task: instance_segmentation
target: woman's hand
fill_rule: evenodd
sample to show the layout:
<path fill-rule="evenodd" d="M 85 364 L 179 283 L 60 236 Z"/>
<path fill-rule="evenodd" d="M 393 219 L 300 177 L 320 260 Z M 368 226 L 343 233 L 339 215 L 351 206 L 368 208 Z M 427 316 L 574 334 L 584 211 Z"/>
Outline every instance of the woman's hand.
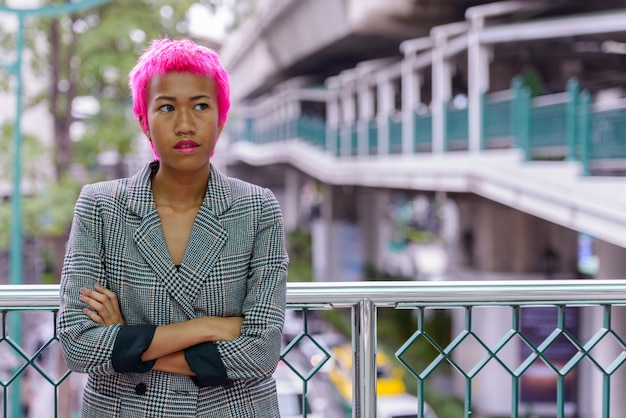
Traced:
<path fill-rule="evenodd" d="M 124 325 L 125 323 L 119 307 L 117 296 L 115 293 L 98 284 L 95 284 L 95 290 L 84 288 L 80 288 L 80 300 L 90 307 L 84 309 L 85 314 L 94 322 L 106 326 L 116 324 Z"/>

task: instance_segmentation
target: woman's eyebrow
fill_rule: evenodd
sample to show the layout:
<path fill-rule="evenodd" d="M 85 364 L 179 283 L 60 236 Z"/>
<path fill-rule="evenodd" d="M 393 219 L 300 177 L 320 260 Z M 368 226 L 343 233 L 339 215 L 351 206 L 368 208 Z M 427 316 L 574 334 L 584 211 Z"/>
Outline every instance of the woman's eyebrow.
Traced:
<path fill-rule="evenodd" d="M 154 101 L 164 100 L 169 101 L 176 101 L 176 98 L 171 96 L 158 96 L 154 98 Z"/>
<path fill-rule="evenodd" d="M 189 100 L 194 101 L 204 99 L 211 99 L 211 96 L 203 94 L 201 95 L 193 96 L 189 98 Z M 177 99 L 176 97 L 170 96 L 158 96 L 153 100 L 157 101 L 161 100 L 172 101 L 176 101 Z"/>
<path fill-rule="evenodd" d="M 201 95 L 199 95 L 191 97 L 190 96 L 190 100 L 194 101 L 204 99 L 211 99 L 211 96 L 203 94 Z"/>

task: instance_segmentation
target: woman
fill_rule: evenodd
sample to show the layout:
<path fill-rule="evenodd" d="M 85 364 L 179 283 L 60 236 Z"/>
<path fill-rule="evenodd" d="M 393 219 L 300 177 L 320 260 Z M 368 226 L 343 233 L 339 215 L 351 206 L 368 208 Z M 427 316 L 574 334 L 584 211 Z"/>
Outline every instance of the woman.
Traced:
<path fill-rule="evenodd" d="M 62 273 L 58 335 L 69 369 L 89 375 L 83 398 L 83 417 L 279 417 L 273 374 L 279 358 L 285 303 L 287 263 L 282 218 L 276 198 L 269 190 L 222 175 L 210 162 L 216 143 L 226 121 L 229 105 L 229 79 L 215 52 L 187 40 L 175 41 L 166 39 L 153 41 L 129 74 L 134 113 L 157 158 L 132 177 L 84 186 L 77 202 Z"/>

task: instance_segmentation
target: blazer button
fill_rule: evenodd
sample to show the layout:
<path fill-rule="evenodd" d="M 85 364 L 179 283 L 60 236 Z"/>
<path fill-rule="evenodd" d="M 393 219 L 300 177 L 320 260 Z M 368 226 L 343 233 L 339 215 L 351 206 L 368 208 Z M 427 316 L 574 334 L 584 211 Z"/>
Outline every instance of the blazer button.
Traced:
<path fill-rule="evenodd" d="M 142 382 L 142 383 L 137 384 L 135 388 L 135 393 L 138 395 L 145 395 L 146 391 L 147 393 L 147 388 L 146 384 Z"/>

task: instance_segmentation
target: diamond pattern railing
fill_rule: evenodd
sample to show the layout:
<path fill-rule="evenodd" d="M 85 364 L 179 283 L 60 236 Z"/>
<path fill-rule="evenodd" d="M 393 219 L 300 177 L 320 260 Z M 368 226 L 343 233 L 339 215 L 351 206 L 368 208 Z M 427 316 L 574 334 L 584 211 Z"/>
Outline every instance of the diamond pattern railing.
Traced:
<path fill-rule="evenodd" d="M 285 347 L 281 353 L 281 360 L 297 377 L 302 383 L 302 388 L 301 411 L 304 411 L 302 416 L 307 416 L 307 411 L 310 410 L 309 401 L 309 384 L 311 380 L 330 359 L 331 355 L 324 346 L 319 343 L 312 335 L 309 331 L 308 320 L 310 310 L 305 307 L 302 311 L 302 331 L 297 334 Z M 297 360 L 290 360 L 290 355 L 301 346 L 301 345 L 308 341 L 323 357 L 310 366 L 310 368 L 306 369 L 299 365 Z"/>
<path fill-rule="evenodd" d="M 626 281 L 577 280 L 573 281 L 542 281 L 290 283 L 288 289 L 289 312 L 302 311 L 302 318 L 289 314 L 288 324 L 292 329 L 295 321 L 299 329 L 286 340 L 281 356 L 284 366 L 302 386 L 301 408 L 303 416 L 328 416 L 311 397 L 327 379 L 319 379 L 337 359 L 325 341 L 320 341 L 320 329 L 312 329 L 310 316 L 320 310 L 350 311 L 350 333 L 345 339 L 351 346 L 353 361 L 351 381 L 352 401 L 348 408 L 353 417 L 376 417 L 377 387 L 384 384 L 377 368 L 376 353 L 390 348 L 391 342 L 379 337 L 388 323 L 377 320 L 386 312 L 410 312 L 412 321 L 405 325 L 409 336 L 394 348 L 396 361 L 406 372 L 407 388 L 417 396 L 416 416 L 431 418 L 433 409 L 438 418 L 485 416 L 535 417 L 620 417 L 625 401 L 621 391 L 626 381 L 626 315 Z M 44 416 L 77 417 L 79 411 L 81 375 L 70 373 L 60 359 L 58 342 L 54 328 L 58 306 L 58 286 L 0 286 L 0 310 L 2 322 L 0 341 L 0 362 L 1 410 L 4 417 L 9 417 L 11 392 L 18 384 L 25 408 L 24 417 Z M 445 391 L 447 404 L 455 397 L 461 409 L 451 415 L 432 394 Z M 447 332 L 429 325 L 432 316 L 443 313 L 451 318 Z M 13 335 L 11 323 L 19 316 L 25 335 Z M 416 357 L 416 352 L 432 354 Z"/>

